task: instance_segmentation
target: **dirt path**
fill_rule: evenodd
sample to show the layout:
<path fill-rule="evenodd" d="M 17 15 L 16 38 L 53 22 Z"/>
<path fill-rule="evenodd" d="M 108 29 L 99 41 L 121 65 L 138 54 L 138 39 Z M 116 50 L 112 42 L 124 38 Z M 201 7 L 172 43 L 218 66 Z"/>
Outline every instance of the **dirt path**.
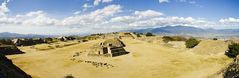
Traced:
<path fill-rule="evenodd" d="M 101 41 L 101 40 L 92 41 L 78 44 L 61 48 L 43 51 L 38 51 L 30 50 L 30 48 L 21 48 L 27 51 L 35 51 L 33 52 L 26 52 L 26 54 L 14 55 L 8 56 L 8 58 L 12 59 L 13 63 L 18 66 L 27 73 L 33 76 L 33 78 L 62 78 L 68 74 L 72 74 L 75 78 L 202 78 L 212 74 L 218 71 L 231 61 L 223 55 L 208 56 L 206 55 L 198 55 L 177 49 L 173 48 L 170 48 L 158 45 L 159 44 L 148 43 L 141 41 L 130 39 L 124 39 L 123 41 L 126 45 L 125 49 L 131 53 L 122 56 L 114 57 L 107 62 L 115 66 L 111 68 L 101 67 L 96 68 L 96 67 L 86 63 L 81 62 L 77 62 L 70 60 L 72 56 L 75 52 L 79 52 L 84 50 L 88 48 L 92 45 L 97 43 Z"/>

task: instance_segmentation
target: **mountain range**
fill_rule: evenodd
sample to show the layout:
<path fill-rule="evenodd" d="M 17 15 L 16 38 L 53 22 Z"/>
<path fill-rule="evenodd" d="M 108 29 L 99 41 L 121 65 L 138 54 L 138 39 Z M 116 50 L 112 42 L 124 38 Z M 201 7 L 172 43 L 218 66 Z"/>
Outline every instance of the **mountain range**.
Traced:
<path fill-rule="evenodd" d="M 160 35 L 170 35 L 185 36 L 202 37 L 209 37 L 207 38 L 214 37 L 219 37 L 217 38 L 221 37 L 224 38 L 239 37 L 239 29 L 204 29 L 195 27 L 183 26 L 167 26 L 163 27 L 150 28 L 144 29 L 140 29 L 126 30 L 132 32 L 144 33 L 149 32 Z M 22 34 L 6 32 L 2 32 L 1 34 L 0 32 L 0 38 L 41 38 L 50 37 L 54 37 L 54 35 L 45 35 L 29 34 Z M 78 34 L 77 32 L 76 35 Z"/>
<path fill-rule="evenodd" d="M 0 38 L 42 38 L 49 37 L 47 35 L 43 35 L 31 34 L 23 34 L 13 33 L 7 32 L 3 32 L 1 33 L 0 34 Z"/>
<path fill-rule="evenodd" d="M 166 27 L 150 28 L 144 29 L 130 30 L 131 32 L 135 32 L 142 33 L 149 32 L 161 35 L 172 35 L 187 36 L 202 37 L 239 37 L 239 29 L 204 29 L 195 27 L 183 26 L 164 26 Z"/>

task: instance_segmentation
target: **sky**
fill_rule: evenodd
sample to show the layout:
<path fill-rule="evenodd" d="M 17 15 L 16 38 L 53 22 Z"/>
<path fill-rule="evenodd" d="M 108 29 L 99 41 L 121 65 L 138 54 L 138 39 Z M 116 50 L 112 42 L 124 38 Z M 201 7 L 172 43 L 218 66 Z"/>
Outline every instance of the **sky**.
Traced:
<path fill-rule="evenodd" d="M 180 25 L 185 26 L 189 26 L 203 28 L 226 29 L 239 29 L 239 0 L 0 0 L 0 32 L 8 32 L 26 34 L 39 34 L 50 35 L 73 34 L 96 33 L 112 32 L 116 31 L 136 29 L 151 28 L 167 26 L 176 26 Z"/>

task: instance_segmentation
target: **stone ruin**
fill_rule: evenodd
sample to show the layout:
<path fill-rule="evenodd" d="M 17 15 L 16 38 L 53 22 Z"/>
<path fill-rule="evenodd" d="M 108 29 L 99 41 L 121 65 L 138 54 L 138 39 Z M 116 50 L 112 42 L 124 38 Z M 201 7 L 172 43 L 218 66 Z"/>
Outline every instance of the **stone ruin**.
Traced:
<path fill-rule="evenodd" d="M 133 33 L 127 32 L 119 32 L 118 36 L 119 36 L 120 39 L 128 38 L 135 39 L 133 35 L 131 34 Z"/>
<path fill-rule="evenodd" d="M 11 60 L 10 60 L 2 54 L 0 52 L 0 78 L 32 78 L 32 77 L 23 71 L 15 65 L 13 64 Z"/>
<path fill-rule="evenodd" d="M 109 39 L 97 45 L 95 45 L 91 48 L 89 54 L 88 52 L 88 56 L 100 56 L 113 57 L 122 55 L 130 53 L 128 52 L 124 49 L 125 45 L 124 43 L 117 38 L 112 38 L 114 39 Z"/>
<path fill-rule="evenodd" d="M 0 45 L 0 53 L 6 55 L 19 54 L 25 53 L 21 51 L 15 46 L 13 45 Z"/>
<path fill-rule="evenodd" d="M 34 38 L 30 39 L 13 39 L 12 42 L 17 46 L 29 46 L 38 44 L 47 43 L 43 40 L 45 39 L 39 38 Z"/>
<path fill-rule="evenodd" d="M 1 42 L 0 40 L 0 54 L 9 55 L 16 54 L 20 54 L 25 53 L 19 50 L 21 49 L 19 49 L 13 44 L 12 43 L 10 40 L 11 43 Z"/>

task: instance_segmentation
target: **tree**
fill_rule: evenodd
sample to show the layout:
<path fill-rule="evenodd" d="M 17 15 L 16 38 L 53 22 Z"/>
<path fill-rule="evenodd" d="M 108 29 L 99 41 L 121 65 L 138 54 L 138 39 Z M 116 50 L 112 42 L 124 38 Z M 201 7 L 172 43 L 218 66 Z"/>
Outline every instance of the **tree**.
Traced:
<path fill-rule="evenodd" d="M 187 42 L 184 44 L 186 44 L 186 48 L 192 48 L 199 44 L 199 41 L 194 38 L 191 38 L 185 41 Z"/>
<path fill-rule="evenodd" d="M 154 36 L 152 33 L 148 32 L 147 31 L 146 36 Z"/>
<path fill-rule="evenodd" d="M 228 50 L 225 54 L 229 57 L 231 58 L 235 58 L 239 53 L 239 43 L 233 43 L 228 46 Z"/>
<path fill-rule="evenodd" d="M 217 38 L 213 38 L 213 40 L 219 40 Z"/>

